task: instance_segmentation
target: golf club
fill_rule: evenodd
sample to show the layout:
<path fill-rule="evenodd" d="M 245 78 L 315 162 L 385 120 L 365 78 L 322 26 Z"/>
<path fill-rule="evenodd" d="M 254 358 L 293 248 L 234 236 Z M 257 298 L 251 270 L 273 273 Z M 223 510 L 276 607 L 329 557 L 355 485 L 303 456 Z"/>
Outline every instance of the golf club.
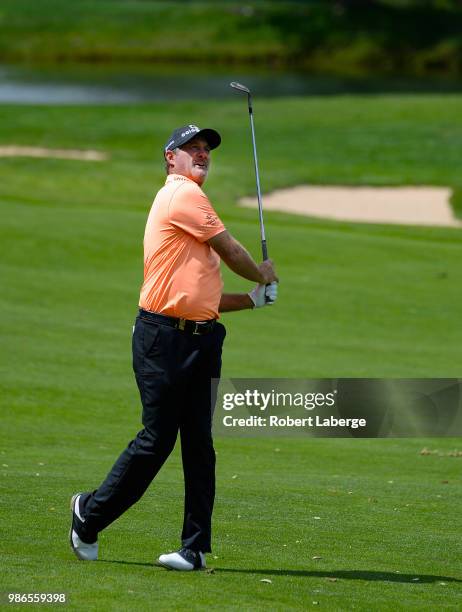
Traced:
<path fill-rule="evenodd" d="M 247 94 L 248 100 L 248 106 L 251 128 L 254 160 L 256 180 L 260 225 L 261 239 L 262 253 L 264 261 L 268 259 L 268 253 L 267 249 L 264 224 L 262 203 L 258 165 L 256 144 L 251 97 L 251 91 L 245 86 L 236 82 L 230 82 L 231 87 Z"/>

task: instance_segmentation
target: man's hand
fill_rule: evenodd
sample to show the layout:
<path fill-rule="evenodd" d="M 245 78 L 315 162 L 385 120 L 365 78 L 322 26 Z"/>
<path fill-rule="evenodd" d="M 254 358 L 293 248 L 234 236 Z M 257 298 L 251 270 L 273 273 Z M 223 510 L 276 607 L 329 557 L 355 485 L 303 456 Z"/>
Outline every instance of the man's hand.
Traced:
<path fill-rule="evenodd" d="M 272 260 L 268 259 L 258 265 L 258 268 L 262 278 L 260 284 L 267 285 L 274 282 L 278 282 L 278 277 L 277 277 L 274 269 L 274 265 Z"/>
<path fill-rule="evenodd" d="M 277 300 L 278 287 L 278 283 L 274 281 L 267 285 L 259 284 L 248 294 L 253 303 L 255 308 L 258 308 L 273 304 Z"/>

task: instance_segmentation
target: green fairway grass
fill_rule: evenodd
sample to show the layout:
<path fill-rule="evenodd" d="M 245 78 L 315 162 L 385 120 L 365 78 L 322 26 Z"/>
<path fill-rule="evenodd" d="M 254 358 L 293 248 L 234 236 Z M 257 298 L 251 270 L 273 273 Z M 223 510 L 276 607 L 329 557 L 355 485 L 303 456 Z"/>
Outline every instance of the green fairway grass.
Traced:
<path fill-rule="evenodd" d="M 88 564 L 75 559 L 67 543 L 69 515 L 68 497 L 83 486 L 96 487 L 127 440 L 127 432 L 132 429 L 137 416 L 108 402 L 96 408 L 89 398 L 92 413 L 79 422 L 69 411 L 28 410 L 27 421 L 9 417 L 8 438 L 2 458 L 1 479 L 10 485 L 2 496 L 2 521 L 4 525 L 2 582 L 5 592 L 66 592 L 71 609 L 107 610 L 150 609 L 170 610 L 193 609 L 311 609 L 315 600 L 323 610 L 457 610 L 461 595 L 459 502 L 460 496 L 460 458 L 419 455 L 424 445 L 447 453 L 457 441 L 394 440 L 217 440 L 218 484 L 214 528 L 213 554 L 208 555 L 208 565 L 215 572 L 184 575 L 153 566 L 158 554 L 176 548 L 182 521 L 181 459 L 175 451 L 141 502 L 100 535 L 100 561 Z M 22 450 L 12 444 L 21 422 L 29 443 Z M 114 415 L 104 427 L 109 411 Z"/>
<path fill-rule="evenodd" d="M 229 229 L 259 258 L 258 213 L 235 206 L 237 198 L 255 192 L 246 102 L 239 98 L 228 101 L 162 105 L 85 107 L 0 106 L 0 146 L 9 144 L 102 150 L 111 158 L 101 163 L 48 159 L 0 158 L 0 335 L 0 383 L 3 439 L 1 447 L 2 591 L 68 593 L 70 608 L 95 610 L 239 608 L 249 610 L 322 608 L 327 610 L 458 609 L 461 600 L 460 459 L 447 453 L 462 446 L 460 440 L 248 440 L 218 438 L 218 489 L 211 574 L 178 575 L 153 566 L 156 555 L 177 547 L 182 513 L 181 461 L 176 451 L 142 501 L 101 536 L 101 562 L 79 564 L 67 546 L 68 502 L 73 492 L 97 486 L 139 425 L 140 406 L 131 368 L 131 334 L 142 277 L 142 236 L 151 201 L 164 178 L 161 148 L 175 126 L 192 122 L 221 131 L 224 145 L 213 154 L 213 166 L 205 189 Z M 266 213 L 268 247 L 280 275 L 280 298 L 275 307 L 222 316 L 228 331 L 224 354 L 224 377 L 459 377 L 461 360 L 462 234 L 458 229 L 353 224 Z M 347 97 L 256 101 L 254 106 L 263 192 L 300 183 L 368 185 L 442 185 L 455 189 L 454 207 L 460 212 L 462 119 L 461 96 Z M 223 270 L 227 291 L 249 290 L 251 285 Z M 426 456 L 419 455 L 424 446 L 441 452 Z"/>
<path fill-rule="evenodd" d="M 248 119 L 243 99 L 223 104 L 211 103 L 116 107 L 1 107 L 2 144 L 99 149 L 110 153 L 111 161 L 98 163 L 44 159 L 2 159 L 0 163 L 0 196 L 2 223 L 3 328 L 14 338 L 4 346 L 10 363 L 16 358 L 18 321 L 25 320 L 20 334 L 40 339 L 40 344 L 29 343 L 19 353 L 21 359 L 37 350 L 54 355 L 57 343 L 66 354 L 70 345 L 83 354 L 100 349 L 125 365 L 129 336 L 142 278 L 142 239 L 145 221 L 154 194 L 164 179 L 161 149 L 173 126 L 190 122 L 215 126 L 222 132 L 224 145 L 214 153 L 212 172 L 205 189 L 229 228 L 258 258 L 259 246 L 257 212 L 236 207 L 237 197 L 255 193 Z M 223 371 L 229 376 L 459 376 L 462 332 L 460 324 L 462 234 L 458 229 L 357 225 L 266 213 L 269 253 L 276 260 L 281 280 L 278 308 L 252 313 L 225 315 L 224 320 L 230 329 Z M 462 140 L 462 116 L 459 96 L 399 97 L 386 96 L 256 102 L 256 122 L 263 191 L 297 184 L 444 185 L 461 192 L 460 147 Z M 226 288 L 232 291 L 251 287 L 224 270 Z M 55 371 L 56 363 L 42 365 Z"/>

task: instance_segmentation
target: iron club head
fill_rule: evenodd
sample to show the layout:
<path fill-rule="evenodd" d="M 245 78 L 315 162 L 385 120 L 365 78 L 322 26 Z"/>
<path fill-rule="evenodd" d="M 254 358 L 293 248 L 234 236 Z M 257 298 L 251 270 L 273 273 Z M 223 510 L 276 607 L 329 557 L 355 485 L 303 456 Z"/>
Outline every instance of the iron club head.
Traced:
<path fill-rule="evenodd" d="M 250 95 L 250 90 L 245 86 L 237 82 L 231 82 L 230 85 L 232 88 L 237 89 L 246 93 Z"/>

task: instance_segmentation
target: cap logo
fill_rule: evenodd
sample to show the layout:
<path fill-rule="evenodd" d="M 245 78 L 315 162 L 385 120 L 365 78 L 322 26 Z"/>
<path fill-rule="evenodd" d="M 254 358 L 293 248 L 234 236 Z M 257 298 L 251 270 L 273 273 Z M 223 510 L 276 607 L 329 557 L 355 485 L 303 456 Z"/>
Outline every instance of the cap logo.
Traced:
<path fill-rule="evenodd" d="M 190 129 L 184 132 L 182 132 L 181 136 L 182 138 L 192 133 L 195 133 L 200 131 L 200 130 L 197 126 L 190 124 L 189 127 Z"/>

